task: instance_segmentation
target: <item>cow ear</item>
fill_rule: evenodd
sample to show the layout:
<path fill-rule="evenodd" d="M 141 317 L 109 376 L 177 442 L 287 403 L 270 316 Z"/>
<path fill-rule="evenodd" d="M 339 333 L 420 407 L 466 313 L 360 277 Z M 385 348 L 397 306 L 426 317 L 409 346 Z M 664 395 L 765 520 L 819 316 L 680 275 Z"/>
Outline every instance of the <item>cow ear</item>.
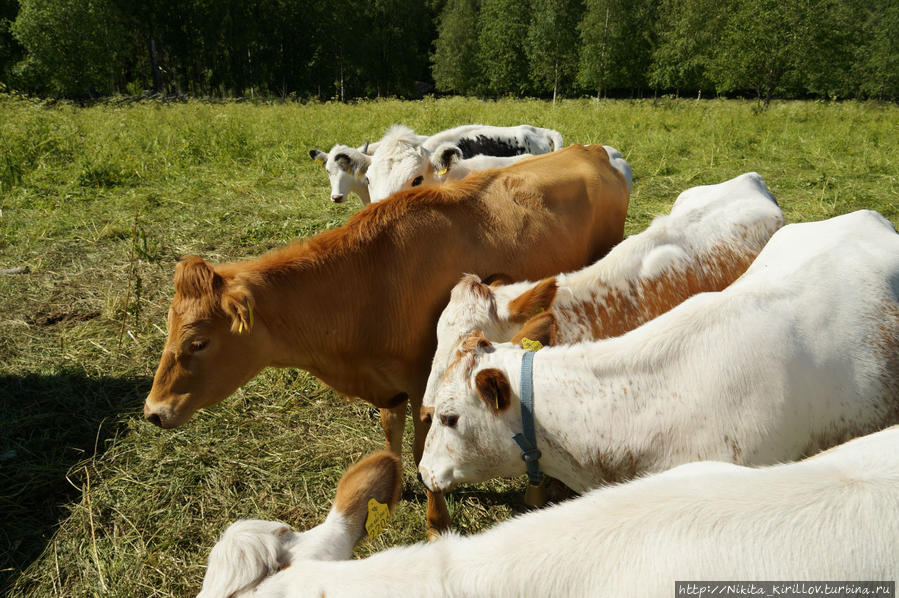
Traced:
<path fill-rule="evenodd" d="M 215 272 L 213 268 L 201 258 L 196 256 L 187 256 L 176 265 L 174 276 L 174 284 L 176 293 L 184 297 L 195 299 L 205 297 L 213 293 L 221 285 L 221 279 Z"/>
<path fill-rule="evenodd" d="M 223 294 L 221 303 L 223 311 L 232 319 L 231 331 L 238 334 L 250 333 L 254 325 L 254 319 L 253 298 L 245 288 L 238 287 L 226 290 Z"/>
<path fill-rule="evenodd" d="M 448 145 L 442 146 L 436 150 L 432 158 L 435 171 L 437 175 L 445 175 L 452 166 L 453 162 L 462 159 L 462 152 L 456 145 Z"/>
<path fill-rule="evenodd" d="M 493 351 L 493 346 L 481 330 L 476 329 L 463 338 L 460 349 L 464 352 L 479 354 L 480 353 L 488 353 Z"/>
<path fill-rule="evenodd" d="M 318 161 L 324 164 L 327 162 L 327 154 L 326 154 L 320 150 L 316 149 L 312 149 L 309 153 L 310 157 L 314 160 Z"/>
<path fill-rule="evenodd" d="M 356 155 L 352 155 L 344 152 L 340 152 L 335 156 L 335 160 L 339 167 L 346 172 L 357 176 L 361 176 L 365 174 L 370 163 L 370 160 L 362 160 L 362 154 Z"/>
<path fill-rule="evenodd" d="M 492 368 L 480 370 L 475 377 L 475 387 L 480 397 L 494 415 L 498 415 L 508 409 L 511 404 L 511 387 L 508 379 L 504 372 L 498 369 Z"/>
<path fill-rule="evenodd" d="M 551 306 L 557 291 L 557 282 L 555 278 L 547 278 L 538 283 L 535 287 L 524 293 L 509 303 L 510 320 L 518 322 L 523 322 L 537 314 L 547 309 Z"/>
<path fill-rule="evenodd" d="M 523 339 L 528 339 L 532 341 L 538 341 L 545 346 L 550 346 L 555 344 L 556 328 L 557 330 L 555 315 L 550 312 L 544 312 L 528 320 L 515 336 L 510 340 L 514 345 L 520 345 Z"/>

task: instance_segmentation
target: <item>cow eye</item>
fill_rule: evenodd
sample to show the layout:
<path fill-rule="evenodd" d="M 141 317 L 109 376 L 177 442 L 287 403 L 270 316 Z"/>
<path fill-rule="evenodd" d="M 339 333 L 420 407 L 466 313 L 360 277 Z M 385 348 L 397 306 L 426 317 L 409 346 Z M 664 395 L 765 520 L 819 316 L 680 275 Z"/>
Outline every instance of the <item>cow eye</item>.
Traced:
<path fill-rule="evenodd" d="M 454 428 L 457 423 L 459 418 L 458 414 L 440 414 L 440 420 L 442 424 L 450 428 Z"/>
<path fill-rule="evenodd" d="M 195 353 L 201 351 L 207 347 L 209 343 L 209 339 L 205 338 L 197 338 L 190 343 L 189 349 L 191 353 Z"/>
<path fill-rule="evenodd" d="M 422 184 L 423 180 L 423 176 L 419 175 L 412 181 L 411 186 L 414 187 Z"/>

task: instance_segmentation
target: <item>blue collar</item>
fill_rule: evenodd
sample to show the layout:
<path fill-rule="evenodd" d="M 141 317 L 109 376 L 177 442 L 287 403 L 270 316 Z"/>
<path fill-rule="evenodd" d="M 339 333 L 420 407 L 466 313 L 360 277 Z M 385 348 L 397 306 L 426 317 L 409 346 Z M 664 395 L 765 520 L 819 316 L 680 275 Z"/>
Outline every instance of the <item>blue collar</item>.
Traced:
<path fill-rule="evenodd" d="M 539 466 L 539 460 L 541 453 L 537 448 L 536 436 L 534 427 L 533 406 L 533 366 L 534 352 L 528 351 L 522 356 L 521 373 L 521 410 L 523 433 L 517 433 L 513 435 L 513 439 L 521 449 L 523 458 L 526 463 L 528 479 L 532 485 L 538 485 L 544 480 L 544 475 Z"/>

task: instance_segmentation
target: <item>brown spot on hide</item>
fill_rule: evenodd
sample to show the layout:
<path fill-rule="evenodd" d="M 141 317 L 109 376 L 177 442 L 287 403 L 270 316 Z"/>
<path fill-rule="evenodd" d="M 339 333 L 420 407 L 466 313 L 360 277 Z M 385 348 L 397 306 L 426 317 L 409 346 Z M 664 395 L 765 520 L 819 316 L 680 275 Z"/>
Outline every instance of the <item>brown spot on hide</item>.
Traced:
<path fill-rule="evenodd" d="M 706 254 L 668 268 L 657 276 L 629 281 L 626 290 L 604 284 L 599 284 L 593 295 L 581 301 L 553 309 L 557 322 L 555 344 L 566 344 L 615 337 L 634 329 L 675 307 L 691 296 L 703 292 L 721 291 L 742 275 L 761 250 L 763 245 L 745 236 L 721 243 Z M 580 330 L 583 325 L 591 330 L 591 338 L 584 338 Z"/>

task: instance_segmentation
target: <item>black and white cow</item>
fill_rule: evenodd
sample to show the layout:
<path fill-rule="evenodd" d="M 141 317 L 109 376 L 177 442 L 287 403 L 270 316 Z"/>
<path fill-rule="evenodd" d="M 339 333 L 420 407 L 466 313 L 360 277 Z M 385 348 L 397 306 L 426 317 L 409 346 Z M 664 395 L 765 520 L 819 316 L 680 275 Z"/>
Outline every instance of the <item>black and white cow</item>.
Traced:
<path fill-rule="evenodd" d="M 393 126 L 382 139 L 372 156 L 367 172 L 371 201 L 380 201 L 395 192 L 423 184 L 430 157 L 437 148 L 448 143 L 458 147 L 462 159 L 480 155 L 507 157 L 523 154 L 542 154 L 560 149 L 563 143 L 561 134 L 554 130 L 522 125 L 511 127 L 498 127 L 474 124 L 462 126 L 440 132 L 422 141 L 410 128 L 400 125 Z"/>

